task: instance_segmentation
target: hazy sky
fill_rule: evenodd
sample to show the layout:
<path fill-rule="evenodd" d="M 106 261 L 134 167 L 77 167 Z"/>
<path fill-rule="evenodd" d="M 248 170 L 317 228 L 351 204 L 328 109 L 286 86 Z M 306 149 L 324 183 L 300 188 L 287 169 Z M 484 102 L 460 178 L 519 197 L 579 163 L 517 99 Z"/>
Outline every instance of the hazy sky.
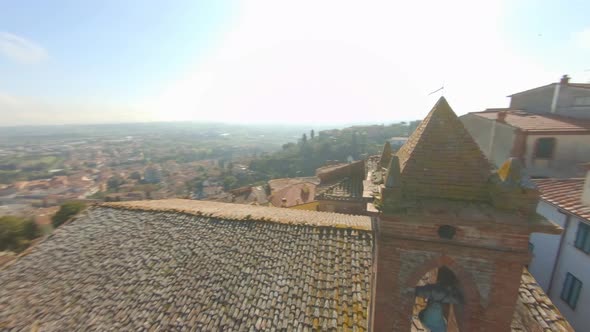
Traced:
<path fill-rule="evenodd" d="M 190 120 L 253 123 L 385 123 L 422 118 L 441 94 L 427 95 L 444 84 L 444 95 L 458 114 L 508 105 L 507 94 L 556 81 L 567 72 L 576 82 L 590 80 L 590 0 L 555 1 L 529 0 L 507 1 L 306 1 L 248 1 L 112 0 L 78 1 L 0 0 L 0 126 L 30 124 L 96 123 Z"/>

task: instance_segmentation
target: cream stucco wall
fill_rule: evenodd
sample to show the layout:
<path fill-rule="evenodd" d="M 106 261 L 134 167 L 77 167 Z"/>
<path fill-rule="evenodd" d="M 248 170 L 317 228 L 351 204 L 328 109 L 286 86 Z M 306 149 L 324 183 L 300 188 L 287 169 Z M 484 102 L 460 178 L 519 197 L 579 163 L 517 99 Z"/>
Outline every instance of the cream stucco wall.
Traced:
<path fill-rule="evenodd" d="M 590 162 L 590 135 L 533 135 L 529 134 L 526 143 L 525 162 L 528 170 L 531 176 L 552 177 L 582 177 L 586 172 L 578 167 L 580 163 Z M 536 141 L 540 138 L 549 138 L 551 137 L 556 138 L 556 143 L 553 158 L 550 160 L 539 160 L 533 158 Z"/>
<path fill-rule="evenodd" d="M 503 123 L 496 122 L 495 129 L 494 124 L 495 121 L 472 114 L 466 114 L 460 118 L 465 127 L 476 142 L 486 157 L 497 167 L 498 167 L 511 156 L 510 155 L 515 137 L 514 128 Z M 493 138 L 494 143 L 490 146 L 490 140 Z"/>

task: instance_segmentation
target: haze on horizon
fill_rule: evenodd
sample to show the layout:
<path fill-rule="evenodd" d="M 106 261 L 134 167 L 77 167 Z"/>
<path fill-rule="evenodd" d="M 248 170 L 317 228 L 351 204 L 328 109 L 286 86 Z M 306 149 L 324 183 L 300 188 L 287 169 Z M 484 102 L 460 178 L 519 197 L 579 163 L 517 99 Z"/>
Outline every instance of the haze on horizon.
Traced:
<path fill-rule="evenodd" d="M 153 0 L 58 1 L 46 2 L 23 0 L 2 3 L 0 14 L 0 126 L 93 123 L 113 123 L 163 121 L 189 121 L 251 124 L 266 123 L 304 124 L 386 123 L 423 118 L 441 93 L 428 94 L 444 85 L 444 95 L 458 114 L 506 106 L 508 94 L 556 81 L 564 74 L 569 74 L 574 82 L 587 82 L 590 78 L 590 24 L 587 18 L 590 2 L 574 0 L 560 1 L 479 2 L 458 0 L 401 2 L 397 1 L 303 1 L 291 2 L 252 1 L 181 1 L 165 2 Z"/>

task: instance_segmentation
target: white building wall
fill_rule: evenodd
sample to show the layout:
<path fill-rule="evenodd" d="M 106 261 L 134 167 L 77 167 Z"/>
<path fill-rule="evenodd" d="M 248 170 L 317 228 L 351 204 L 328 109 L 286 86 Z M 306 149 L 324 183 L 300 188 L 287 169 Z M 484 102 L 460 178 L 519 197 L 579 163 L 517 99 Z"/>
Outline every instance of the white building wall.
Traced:
<path fill-rule="evenodd" d="M 571 217 L 569 226 L 567 231 L 564 245 L 558 262 L 557 269 L 550 296 L 553 302 L 576 330 L 577 331 L 590 331 L 590 256 L 579 249 L 575 248 L 574 243 L 579 224 L 581 220 L 575 217 Z M 561 292 L 568 272 L 572 274 L 582 282 L 582 289 L 575 310 L 571 309 L 565 302 L 560 299 Z"/>
<path fill-rule="evenodd" d="M 531 273 L 546 293 L 548 293 L 548 289 L 553 268 L 555 262 L 561 236 L 562 235 L 557 235 L 538 233 L 532 233 L 529 241 L 534 245 L 533 253 L 533 258 L 528 268 Z M 561 213 L 553 206 L 543 201 L 540 201 L 537 208 L 537 212 L 548 219 L 562 227 L 564 227 L 565 219 L 565 215 Z"/>
<path fill-rule="evenodd" d="M 561 236 L 533 233 L 530 240 L 534 245 L 533 258 L 529 266 L 530 271 L 564 316 L 577 331 L 590 331 L 590 256 L 574 246 L 578 225 L 581 221 L 578 217 L 570 216 L 564 240 L 559 258 L 556 257 Z M 582 287 L 575 311 L 571 309 L 568 304 L 559 298 L 568 272 L 572 274 L 582 282 Z M 560 226 L 565 227 L 566 216 L 558 211 L 555 207 L 542 201 L 538 205 L 537 212 Z M 557 260 L 557 265 L 551 289 L 548 289 L 553 268 Z"/>
<path fill-rule="evenodd" d="M 581 163 L 590 162 L 590 135 L 528 135 L 526 144 L 525 163 L 530 175 L 534 176 L 555 177 L 574 177 L 583 176 L 584 171 L 577 165 Z M 556 138 L 556 143 L 553 158 L 550 160 L 537 160 L 533 159 L 536 142 L 538 138 Z"/>
<path fill-rule="evenodd" d="M 504 123 L 498 122 L 472 114 L 467 114 L 460 117 L 465 127 L 474 139 L 485 156 L 498 167 L 504 163 L 509 158 L 514 142 L 515 137 L 514 128 Z M 489 141 L 493 139 L 493 144 Z"/>

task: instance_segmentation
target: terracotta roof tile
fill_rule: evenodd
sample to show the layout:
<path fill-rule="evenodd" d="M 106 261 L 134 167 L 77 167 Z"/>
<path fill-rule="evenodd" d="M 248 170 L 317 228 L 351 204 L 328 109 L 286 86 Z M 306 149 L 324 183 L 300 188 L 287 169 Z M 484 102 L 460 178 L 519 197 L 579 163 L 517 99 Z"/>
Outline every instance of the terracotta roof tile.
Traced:
<path fill-rule="evenodd" d="M 419 197 L 477 200 L 483 201 L 488 200 L 487 182 L 490 175 L 491 165 L 451 108 L 443 97 L 436 104 L 420 125 L 396 154 L 399 158 L 400 172 L 404 195 L 410 194 Z"/>
<path fill-rule="evenodd" d="M 102 204 L 109 207 L 125 209 L 153 211 L 171 211 L 203 216 L 218 218 L 226 220 L 254 220 L 286 224 L 314 226 L 321 227 L 348 228 L 360 230 L 372 230 L 370 217 L 364 216 L 349 215 L 336 213 L 312 211 L 259 206 L 183 199 L 166 199 L 164 200 L 138 201 L 106 203 Z"/>
<path fill-rule="evenodd" d="M 270 200 L 271 204 L 276 207 L 291 207 L 297 205 L 303 204 L 314 201 L 316 194 L 316 184 L 311 183 L 307 182 L 303 182 L 285 187 L 271 195 Z"/>
<path fill-rule="evenodd" d="M 556 115 L 530 113 L 525 111 L 508 109 L 492 109 L 481 112 L 475 112 L 470 114 L 493 120 L 497 119 L 498 113 L 501 112 L 506 112 L 505 123 L 513 127 L 529 132 L 547 132 L 549 131 L 590 133 L 590 120 L 577 119 Z"/>
<path fill-rule="evenodd" d="M 101 207 L 89 209 L 75 221 L 58 229 L 53 235 L 8 267 L 0 270 L 0 330 L 30 330 L 35 327 L 42 331 L 139 330 L 183 331 L 314 330 L 342 330 L 367 331 L 370 304 L 373 237 L 371 231 L 363 231 L 255 221 L 239 221 L 167 211 L 139 211 Z"/>
<path fill-rule="evenodd" d="M 579 88 L 588 89 L 590 89 L 590 83 L 568 83 L 568 86 Z"/>
<path fill-rule="evenodd" d="M 574 330 L 538 284 L 534 277 L 529 273 L 527 269 L 523 269 L 523 273 L 519 290 L 519 296 L 514 316 L 512 327 L 512 331 L 545 331 L 568 332 L 573 332 Z"/>
<path fill-rule="evenodd" d="M 317 199 L 340 200 L 363 200 L 363 179 L 359 177 L 347 177 L 334 184 L 329 185 L 318 188 L 319 194 L 317 195 Z"/>
<path fill-rule="evenodd" d="M 570 179 L 535 179 L 533 180 L 537 185 L 542 194 L 541 198 L 549 203 L 578 216 L 585 219 L 590 220 L 590 207 L 582 204 L 581 199 L 584 186 L 584 178 L 572 178 Z"/>
<path fill-rule="evenodd" d="M 272 194 L 286 187 L 296 184 L 301 183 L 308 182 L 312 183 L 316 185 L 320 183 L 320 179 L 314 176 L 315 177 L 304 177 L 288 178 L 272 179 L 267 182 L 269 186 Z"/>

